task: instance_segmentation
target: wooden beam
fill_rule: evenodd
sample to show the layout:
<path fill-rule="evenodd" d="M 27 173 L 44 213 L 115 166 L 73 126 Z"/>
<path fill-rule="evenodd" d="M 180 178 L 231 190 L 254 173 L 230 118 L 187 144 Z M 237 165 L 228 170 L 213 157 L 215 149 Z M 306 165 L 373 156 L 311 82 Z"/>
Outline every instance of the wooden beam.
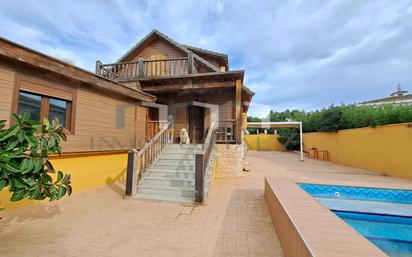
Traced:
<path fill-rule="evenodd" d="M 242 116 L 241 99 L 242 85 L 242 81 L 240 80 L 236 80 L 235 103 L 235 109 L 236 129 L 236 142 L 237 144 L 241 144 L 241 136 Z"/>
<path fill-rule="evenodd" d="M 233 82 L 228 81 L 230 82 L 214 82 L 208 83 L 210 82 L 186 84 L 188 83 L 186 83 L 170 85 L 154 86 L 142 86 L 142 89 L 147 92 L 153 92 L 172 91 L 177 90 L 198 89 L 204 89 L 225 88 L 233 88 L 234 86 Z"/>
<path fill-rule="evenodd" d="M 217 72 L 196 73 L 192 74 L 188 74 L 176 75 L 172 77 L 147 77 L 139 79 L 139 80 L 144 81 L 152 81 L 168 79 L 175 80 L 180 79 L 203 78 L 207 78 L 213 80 L 219 81 L 221 79 L 220 78 L 232 80 L 234 79 L 238 79 L 243 80 L 244 75 L 244 71 L 242 70 L 236 70 L 238 71 Z"/>

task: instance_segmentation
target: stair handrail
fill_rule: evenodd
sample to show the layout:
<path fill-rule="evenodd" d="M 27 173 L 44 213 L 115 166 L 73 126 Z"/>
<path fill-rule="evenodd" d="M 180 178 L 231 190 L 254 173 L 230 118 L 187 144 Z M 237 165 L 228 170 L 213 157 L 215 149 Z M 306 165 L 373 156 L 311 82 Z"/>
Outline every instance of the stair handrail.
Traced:
<path fill-rule="evenodd" d="M 167 122 L 155 136 L 148 142 L 138 151 L 135 149 L 130 150 L 128 154 L 128 159 L 126 179 L 126 196 L 132 196 L 136 194 L 137 190 L 137 186 L 140 179 L 149 168 L 156 162 L 160 155 L 166 147 L 168 145 L 173 142 L 174 133 L 173 122 L 172 116 L 169 116 Z"/>
<path fill-rule="evenodd" d="M 216 134 L 217 122 L 213 121 L 210 127 L 201 150 L 195 156 L 195 202 L 204 202 L 205 194 L 205 182 L 206 170 L 208 166 L 210 158 L 211 153 L 216 143 Z"/>

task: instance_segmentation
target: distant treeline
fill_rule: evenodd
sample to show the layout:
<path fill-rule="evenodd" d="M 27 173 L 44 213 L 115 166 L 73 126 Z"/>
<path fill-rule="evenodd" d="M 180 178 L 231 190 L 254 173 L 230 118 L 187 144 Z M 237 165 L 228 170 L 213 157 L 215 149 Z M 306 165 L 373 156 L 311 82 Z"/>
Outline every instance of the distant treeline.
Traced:
<path fill-rule="evenodd" d="M 265 121 L 302 121 L 304 132 L 335 132 L 339 130 L 366 127 L 373 127 L 383 125 L 410 122 L 412 122 L 412 105 L 402 105 L 384 104 L 385 105 L 365 106 L 348 105 L 332 106 L 319 110 L 306 112 L 297 110 L 288 110 L 281 112 L 271 111 L 267 118 L 248 117 L 248 121 L 252 122 Z M 279 129 L 280 140 L 289 149 L 294 150 L 299 148 L 299 134 L 297 129 Z M 250 129 L 249 133 L 256 133 L 256 129 Z M 268 132 L 272 133 L 273 129 Z"/>

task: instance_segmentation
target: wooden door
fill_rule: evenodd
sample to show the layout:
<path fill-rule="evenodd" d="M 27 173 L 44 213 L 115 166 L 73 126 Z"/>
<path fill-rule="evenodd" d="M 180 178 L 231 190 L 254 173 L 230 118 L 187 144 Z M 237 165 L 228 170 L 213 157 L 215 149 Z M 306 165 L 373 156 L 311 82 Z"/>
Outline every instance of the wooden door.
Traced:
<path fill-rule="evenodd" d="M 154 108 L 150 107 L 148 109 L 147 126 L 147 130 L 146 128 L 147 134 L 147 141 L 148 141 L 154 137 L 156 135 L 160 128 L 159 125 L 159 112 L 158 108 Z"/>
<path fill-rule="evenodd" d="M 203 142 L 204 134 L 204 109 L 203 107 L 193 106 L 189 106 L 189 136 L 191 140 L 191 143 L 198 144 Z"/>

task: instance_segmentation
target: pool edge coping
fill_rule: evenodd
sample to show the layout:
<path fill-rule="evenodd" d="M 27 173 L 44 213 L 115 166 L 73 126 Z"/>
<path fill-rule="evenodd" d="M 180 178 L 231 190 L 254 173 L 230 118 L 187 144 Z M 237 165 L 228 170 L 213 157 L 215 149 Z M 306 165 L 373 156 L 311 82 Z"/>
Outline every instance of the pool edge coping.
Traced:
<path fill-rule="evenodd" d="M 383 183 L 370 183 L 347 181 L 341 181 L 314 179 L 287 179 L 275 177 L 265 177 L 265 197 L 271 217 L 283 249 L 285 256 L 330 256 L 333 252 L 333 256 L 363 256 L 367 257 L 376 256 L 387 256 L 385 253 L 341 219 L 301 188 L 298 184 L 304 183 L 358 187 L 369 187 L 391 189 L 407 189 L 398 187 L 390 183 L 382 186 Z M 303 243 L 303 246 L 293 245 L 285 239 L 287 238 L 295 244 Z M 275 210 L 276 206 L 283 210 Z M 279 219 L 283 221 L 279 225 Z M 271 198 L 275 200 L 271 203 Z M 283 215 L 287 217 L 280 217 Z"/>

